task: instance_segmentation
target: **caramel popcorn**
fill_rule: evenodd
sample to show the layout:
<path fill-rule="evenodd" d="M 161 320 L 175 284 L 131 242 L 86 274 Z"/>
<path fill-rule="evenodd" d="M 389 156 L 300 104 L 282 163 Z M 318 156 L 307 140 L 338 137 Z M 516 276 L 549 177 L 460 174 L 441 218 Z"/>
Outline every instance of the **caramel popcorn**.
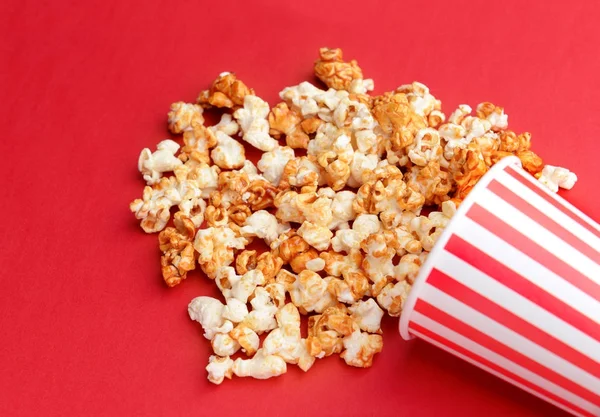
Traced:
<path fill-rule="evenodd" d="M 242 106 L 245 96 L 254 94 L 254 90 L 248 87 L 232 73 L 226 72 L 222 72 L 219 76 L 212 84 L 210 89 L 202 91 L 199 95 L 197 101 L 201 106 L 206 107 L 214 106 L 220 108 L 233 108 Z"/>
<path fill-rule="evenodd" d="M 342 303 L 328 307 L 319 315 L 309 316 L 307 345 L 309 354 L 317 358 L 321 358 L 342 352 L 343 346 L 343 337 L 348 336 L 352 333 L 355 324 L 349 315 L 346 307 Z"/>
<path fill-rule="evenodd" d="M 171 105 L 168 115 L 168 120 L 169 130 L 174 134 L 178 134 L 188 130 L 192 130 L 196 126 L 203 125 L 204 119 L 202 115 L 203 109 L 199 105 L 182 102 L 176 102 Z"/>
<path fill-rule="evenodd" d="M 342 58 L 342 50 L 338 48 L 334 49 L 325 48 L 321 48 L 319 52 L 321 58 L 315 62 L 315 75 L 329 87 L 339 90 L 348 90 L 353 80 L 363 79 L 362 71 L 355 60 L 348 62 L 344 62 Z"/>
<path fill-rule="evenodd" d="M 280 102 L 272 107 L 232 73 L 224 72 L 192 104 L 181 101 L 173 103 L 168 114 L 168 130 L 176 137 L 159 142 L 155 150 L 143 149 L 137 163 L 145 184 L 142 196 L 129 205 L 145 233 L 158 233 L 161 271 L 166 285 L 172 287 L 196 273 L 196 262 L 202 274 L 215 281 L 224 301 L 202 296 L 194 298 L 187 307 L 190 318 L 200 323 L 213 351 L 206 369 L 210 383 L 219 384 L 233 376 L 265 379 L 282 374 L 290 363 L 308 372 L 316 359 L 338 354 L 350 367 L 369 367 L 383 347 L 381 324 L 384 316 L 399 317 L 422 266 L 462 202 L 484 174 L 503 157 L 517 156 L 525 169 L 552 191 L 572 188 L 578 177 L 568 169 L 546 164 L 531 148 L 531 133 L 510 131 L 504 108 L 489 102 L 478 103 L 475 110 L 465 103 L 445 114 L 441 103 L 425 84 L 415 81 L 379 95 L 370 95 L 375 83 L 364 77 L 356 61 L 344 61 L 340 48 L 321 48 L 313 71 L 325 85 L 322 89 L 306 81 L 280 90 Z M 220 112 L 220 121 L 209 127 L 202 112 L 208 107 Z M 246 154 L 243 141 L 262 151 L 258 159 Z M 302 338 L 301 315 L 308 316 L 308 337 Z M 231 359 L 241 352 L 246 358 Z"/>
<path fill-rule="evenodd" d="M 195 227 L 193 222 L 182 213 L 178 212 L 175 216 L 174 222 L 176 227 L 168 227 L 159 234 L 159 244 L 160 250 L 164 252 L 161 258 L 161 266 L 162 274 L 166 284 L 170 287 L 174 286 L 178 284 L 187 277 L 187 272 L 191 270 L 195 269 L 195 253 L 192 243 L 195 233 Z"/>

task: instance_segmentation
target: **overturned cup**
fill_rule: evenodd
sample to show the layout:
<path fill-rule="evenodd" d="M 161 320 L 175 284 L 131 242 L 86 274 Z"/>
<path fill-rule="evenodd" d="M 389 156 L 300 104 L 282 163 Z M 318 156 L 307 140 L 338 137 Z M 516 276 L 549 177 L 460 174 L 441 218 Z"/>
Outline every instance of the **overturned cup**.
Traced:
<path fill-rule="evenodd" d="M 600 416 L 600 225 L 560 197 L 552 193 L 522 169 L 517 157 L 509 157 L 500 161 L 481 179 L 461 205 L 425 262 L 405 303 L 400 320 L 400 333 L 404 339 L 421 338 L 575 415 L 582 416 Z"/>

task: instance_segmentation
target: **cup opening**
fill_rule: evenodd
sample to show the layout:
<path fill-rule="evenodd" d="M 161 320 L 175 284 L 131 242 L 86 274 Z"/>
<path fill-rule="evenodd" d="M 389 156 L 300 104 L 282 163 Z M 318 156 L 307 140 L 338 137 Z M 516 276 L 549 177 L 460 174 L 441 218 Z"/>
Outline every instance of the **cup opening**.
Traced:
<path fill-rule="evenodd" d="M 514 165 L 521 167 L 521 161 L 515 156 L 510 156 L 504 158 L 497 163 L 481 178 L 461 204 L 434 246 L 421 268 L 408 296 L 401 314 L 399 322 L 399 329 L 401 336 L 404 340 L 410 340 L 414 338 L 408 331 L 411 316 L 419 294 L 435 264 L 436 258 L 446 245 L 453 233 L 454 226 L 459 218 L 463 217 L 476 200 L 476 196 L 481 190 L 485 189 L 495 176 L 497 172 L 502 171 L 508 166 Z"/>

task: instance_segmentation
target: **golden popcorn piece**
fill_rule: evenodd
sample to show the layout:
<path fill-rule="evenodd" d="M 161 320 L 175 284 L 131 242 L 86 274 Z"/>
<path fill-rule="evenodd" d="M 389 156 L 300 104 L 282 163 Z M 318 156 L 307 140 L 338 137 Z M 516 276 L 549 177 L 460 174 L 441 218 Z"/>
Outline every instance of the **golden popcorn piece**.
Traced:
<path fill-rule="evenodd" d="M 256 250 L 244 250 L 236 256 L 235 265 L 235 269 L 238 275 L 242 275 L 251 270 L 256 269 L 257 261 Z"/>
<path fill-rule="evenodd" d="M 451 167 L 455 167 L 454 169 L 450 168 L 453 173 L 453 178 L 456 185 L 456 190 L 453 197 L 463 200 L 483 175 L 487 172 L 488 168 L 480 151 L 467 149 L 459 149 L 450 163 Z"/>
<path fill-rule="evenodd" d="M 306 149 L 310 139 L 303 127 L 303 118 L 299 113 L 289 108 L 285 101 L 272 108 L 268 116 L 268 120 L 270 128 L 269 134 L 278 140 L 284 134 L 287 146 L 293 149 Z M 314 122 L 306 122 L 307 129 L 314 128 Z"/>
<path fill-rule="evenodd" d="M 183 132 L 183 139 L 184 145 L 181 149 L 179 159 L 185 162 L 190 159 L 196 163 L 201 163 L 210 164 L 210 149 L 217 145 L 217 140 L 214 133 L 208 128 L 203 125 L 196 125 L 190 130 Z"/>
<path fill-rule="evenodd" d="M 350 316 L 347 307 L 340 303 L 324 310 L 322 314 L 310 316 L 308 320 L 308 329 L 307 346 L 309 354 L 314 357 L 321 358 L 339 353 L 343 350 L 343 337 L 348 336 L 352 333 L 355 324 Z"/>
<path fill-rule="evenodd" d="M 244 99 L 246 95 L 254 95 L 254 90 L 248 87 L 232 73 L 227 72 L 223 72 L 214 80 L 209 90 L 205 90 L 200 93 L 197 100 L 198 104 L 205 108 L 215 107 L 222 108 L 235 108 L 243 106 Z"/>
<path fill-rule="evenodd" d="M 275 282 L 275 278 L 281 269 L 284 263 L 282 259 L 271 252 L 264 252 L 256 258 L 256 265 L 255 269 L 261 272 L 265 279 L 266 284 L 269 284 Z"/>
<path fill-rule="evenodd" d="M 193 222 L 179 212 L 174 215 L 175 227 L 168 227 L 159 234 L 159 244 L 160 250 L 164 253 L 161 257 L 161 270 L 165 283 L 170 287 L 177 285 L 187 277 L 187 272 L 191 270 L 195 269 L 195 253 L 192 243 L 195 233 L 195 227 Z"/>
<path fill-rule="evenodd" d="M 314 67 L 315 75 L 330 88 L 338 90 L 348 90 L 353 80 L 362 79 L 363 77 L 362 71 L 358 65 L 356 59 L 349 62 L 343 62 L 342 50 L 338 48 L 333 49 L 327 48 L 320 48 L 319 53 L 319 58 L 315 63 Z"/>
<path fill-rule="evenodd" d="M 187 103 L 181 101 L 172 104 L 168 113 L 168 126 L 170 131 L 175 134 L 183 133 L 184 131 L 191 130 L 204 124 L 204 119 L 202 115 L 203 109 L 199 105 Z"/>

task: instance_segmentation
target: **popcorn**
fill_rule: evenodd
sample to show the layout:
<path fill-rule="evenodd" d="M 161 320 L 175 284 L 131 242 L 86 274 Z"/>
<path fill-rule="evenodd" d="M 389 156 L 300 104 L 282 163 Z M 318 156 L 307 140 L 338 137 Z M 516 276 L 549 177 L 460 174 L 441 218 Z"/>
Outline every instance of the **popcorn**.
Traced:
<path fill-rule="evenodd" d="M 181 149 L 181 153 L 178 157 L 181 161 L 194 163 L 201 163 L 210 164 L 210 149 L 214 147 L 217 143 L 214 127 L 210 127 L 208 128 L 203 125 L 196 125 L 191 129 L 183 132 L 183 139 L 184 145 Z"/>
<path fill-rule="evenodd" d="M 278 309 L 274 299 L 271 297 L 271 293 L 264 288 L 259 286 L 254 292 L 254 296 L 251 300 L 252 310 L 244 320 L 242 323 L 259 334 L 276 328 L 277 324 L 275 319 L 275 315 Z"/>
<path fill-rule="evenodd" d="M 552 192 L 557 192 L 558 188 L 571 189 L 575 184 L 577 180 L 577 175 L 565 168 L 550 165 L 546 165 L 543 169 L 539 178 L 540 182 L 548 187 Z"/>
<path fill-rule="evenodd" d="M 270 128 L 269 132 L 273 137 L 278 139 L 284 133 L 286 140 L 286 144 L 291 148 L 307 148 L 309 137 L 302 124 L 303 120 L 302 117 L 297 110 L 291 110 L 284 101 L 272 108 L 268 116 L 268 119 Z"/>
<path fill-rule="evenodd" d="M 377 304 L 374 299 L 370 298 L 365 301 L 359 301 L 354 305 L 348 308 L 352 314 L 352 318 L 362 331 L 373 333 L 381 333 L 380 325 L 384 312 Z"/>
<path fill-rule="evenodd" d="M 265 240 L 269 244 L 278 238 L 279 235 L 285 231 L 288 227 L 285 225 L 280 224 L 275 216 L 264 210 L 260 210 L 247 217 L 243 227 L 241 229 L 241 233 L 245 236 L 255 236 Z"/>
<path fill-rule="evenodd" d="M 296 305 L 303 314 L 314 311 L 318 313 L 323 312 L 328 306 L 335 305 L 335 301 L 332 296 L 328 291 L 328 280 L 322 278 L 315 272 L 308 270 L 302 270 L 295 278 L 292 283 L 286 285 L 286 289 L 289 293 L 293 304 Z"/>
<path fill-rule="evenodd" d="M 300 227 L 297 232 L 308 244 L 312 246 L 316 249 L 320 251 L 326 250 L 329 247 L 333 234 L 327 227 L 321 226 L 316 225 L 308 221 L 304 221 Z"/>
<path fill-rule="evenodd" d="M 138 160 L 138 169 L 143 175 L 144 180 L 150 185 L 157 184 L 162 175 L 162 173 L 172 171 L 183 163 L 177 158 L 174 156 L 180 147 L 177 143 L 171 140 L 162 140 L 157 146 L 157 150 L 153 153 L 147 148 L 143 149 Z"/>
<path fill-rule="evenodd" d="M 213 383 L 218 385 L 223 382 L 224 378 L 231 379 L 233 370 L 234 361 L 227 357 L 221 357 L 212 355 L 209 359 L 209 363 L 206 368 L 208 375 L 208 380 Z"/>
<path fill-rule="evenodd" d="M 265 152 L 274 150 L 278 145 L 278 141 L 269 136 L 269 125 L 267 118 L 269 111 L 269 107 L 267 103 L 258 97 L 253 95 L 246 95 L 244 99 L 244 107 L 239 109 L 234 112 L 234 116 L 238 122 L 243 133 L 242 138 L 251 145 Z"/>
<path fill-rule="evenodd" d="M 181 101 L 171 104 L 170 111 L 168 114 L 168 120 L 169 130 L 174 134 L 178 134 L 188 130 L 193 130 L 193 127 L 204 124 L 204 119 L 202 115 L 203 109 L 199 105 L 182 102 Z"/>
<path fill-rule="evenodd" d="M 187 272 L 191 270 L 195 269 L 195 253 L 192 243 L 195 233 L 195 226 L 193 222 L 181 212 L 175 213 L 175 228 L 169 227 L 162 231 L 159 235 L 159 246 L 163 254 L 161 257 L 161 271 L 166 284 L 170 287 L 174 286 L 178 284 L 187 277 Z"/>
<path fill-rule="evenodd" d="M 147 233 L 154 233 L 164 229 L 170 217 L 170 208 L 174 205 L 174 201 L 178 198 L 177 192 L 173 190 L 174 185 L 174 181 L 164 178 L 158 183 L 151 187 L 147 185 L 144 189 L 142 199 L 136 199 L 130 205 L 130 210 L 134 213 L 136 218 L 142 220 L 140 224 L 143 230 Z"/>
<path fill-rule="evenodd" d="M 211 345 L 213 350 L 216 355 L 223 357 L 227 357 L 232 355 L 236 353 L 241 347 L 237 340 L 233 339 L 229 334 L 217 333 L 211 341 Z"/>
<path fill-rule="evenodd" d="M 201 324 L 214 352 L 206 368 L 209 381 L 218 384 L 234 375 L 267 378 L 285 373 L 289 363 L 309 371 L 317 358 L 338 354 L 350 366 L 369 367 L 383 346 L 381 326 L 383 315 L 398 317 L 425 260 L 445 230 L 460 203 L 492 166 L 506 156 L 518 156 L 524 168 L 552 190 L 573 187 L 578 177 L 565 168 L 548 165 L 531 149 L 531 135 L 526 132 L 518 134 L 508 129 L 508 118 L 503 108 L 484 101 L 473 108 L 463 103 L 447 117 L 427 86 L 416 81 L 376 96 L 368 95 L 374 88 L 373 80 L 365 79 L 356 61 L 344 62 L 341 49 L 321 48 L 314 73 L 328 87 L 324 90 L 308 82 L 285 88 L 279 94 L 282 101 L 272 108 L 232 73 L 222 72 L 208 90 L 201 91 L 196 104 L 173 102 L 167 119 L 170 132 L 182 135 L 183 144 L 168 139 L 159 143 L 156 150 L 143 149 L 137 164 L 146 184 L 141 198 L 134 200 L 129 207 L 146 233 L 158 232 L 162 274 L 167 286 L 179 285 L 198 264 L 203 273 L 215 281 L 225 301 L 202 296 L 193 299 L 188 306 L 189 317 Z M 220 121 L 212 126 L 204 126 L 203 108 L 222 108 Z M 242 139 L 263 152 L 258 161 L 247 159 Z M 308 316 L 308 337 L 302 339 L 300 314 Z M 246 246 L 265 243 L 269 248 L 246 250 Z M 231 359 L 241 350 L 249 359 Z M 174 224 L 167 227 L 173 209 Z"/>
<path fill-rule="evenodd" d="M 411 84 L 403 85 L 397 88 L 395 92 L 405 94 L 414 112 L 419 115 L 424 116 L 428 116 L 435 110 L 440 110 L 441 106 L 441 101 L 436 99 L 429 91 L 429 88 L 423 84 L 418 82 L 414 82 Z"/>
<path fill-rule="evenodd" d="M 385 286 L 377 296 L 377 301 L 380 306 L 387 311 L 390 316 L 395 317 L 399 317 L 411 287 L 411 285 L 406 281 L 401 281 L 396 283 L 390 283 Z"/>
<path fill-rule="evenodd" d="M 349 90 L 352 81 L 363 78 L 361 69 L 354 59 L 348 63 L 342 60 L 342 52 L 340 48 L 333 49 L 325 48 L 321 48 L 319 52 L 320 59 L 315 62 L 315 75 L 329 87 L 339 90 Z"/>
<path fill-rule="evenodd" d="M 199 95 L 197 101 L 200 105 L 207 108 L 213 106 L 221 108 L 233 108 L 241 106 L 246 95 L 254 95 L 254 90 L 248 87 L 232 73 L 226 72 L 222 72 L 219 76 L 212 84 L 211 89 L 202 91 Z"/>
<path fill-rule="evenodd" d="M 348 365 L 357 367 L 366 368 L 372 366 L 373 357 L 377 353 L 381 352 L 383 345 L 383 339 L 380 335 L 369 334 L 356 329 L 350 336 L 343 337 L 343 346 L 345 350 L 341 353 L 340 357 L 345 360 Z"/>
<path fill-rule="evenodd" d="M 225 266 L 217 270 L 215 281 L 217 285 L 226 299 L 233 298 L 245 304 L 250 296 L 254 293 L 256 287 L 265 283 L 264 277 L 260 271 L 255 270 L 251 270 L 242 275 L 237 275 L 233 267 Z"/>
<path fill-rule="evenodd" d="M 245 150 L 242 144 L 221 131 L 217 131 L 215 135 L 217 140 L 217 145 L 211 152 L 211 158 L 218 167 L 225 169 L 232 169 L 241 168 L 245 161 Z"/>
<path fill-rule="evenodd" d="M 425 128 L 418 131 L 408 153 L 409 158 L 415 165 L 424 166 L 430 161 L 436 161 L 442 155 L 442 148 L 440 144 L 440 136 L 437 130 L 430 128 Z"/>
<path fill-rule="evenodd" d="M 236 359 L 233 364 L 233 373 L 239 377 L 251 377 L 257 379 L 266 379 L 284 374 L 287 370 L 286 362 L 280 357 L 276 355 L 268 355 L 263 349 L 259 349 L 251 359 Z"/>
<path fill-rule="evenodd" d="M 290 302 L 277 311 L 276 318 L 279 327 L 268 334 L 263 343 L 263 350 L 266 355 L 276 355 L 284 359 L 287 363 L 296 364 L 305 372 L 309 370 L 315 362 L 315 358 L 308 353 L 306 344 L 306 340 L 301 338 L 300 325 L 300 315 L 295 305 Z"/>
<path fill-rule="evenodd" d="M 193 299 L 188 306 L 188 313 L 191 319 L 200 323 L 204 330 L 204 337 L 210 340 L 218 333 L 227 333 L 232 330 L 233 326 L 231 322 L 223 319 L 222 315 L 225 307 L 219 300 L 209 297 L 201 296 Z"/>
<path fill-rule="evenodd" d="M 345 229 L 336 231 L 336 235 L 331 241 L 333 250 L 337 252 L 344 252 L 348 253 L 355 249 L 359 249 L 362 241 L 371 234 L 376 233 L 381 229 L 381 223 L 376 215 L 366 214 L 362 214 L 357 216 L 352 226 L 352 229 Z"/>
<path fill-rule="evenodd" d="M 263 153 L 263 154 L 257 165 L 258 169 L 260 169 L 266 179 L 276 186 L 279 185 L 284 169 L 288 162 L 295 158 L 294 151 L 292 148 L 279 146 L 271 151 Z"/>
<path fill-rule="evenodd" d="M 310 316 L 308 322 L 308 329 L 307 346 L 309 354 L 317 358 L 322 358 L 342 351 L 343 347 L 343 337 L 348 336 L 351 334 L 355 325 L 348 313 L 347 308 L 342 304 L 337 304 L 324 310 L 322 314 Z"/>
<path fill-rule="evenodd" d="M 251 329 L 248 325 L 242 323 L 234 328 L 229 334 L 232 340 L 234 340 L 241 347 L 242 351 L 246 353 L 246 355 L 251 356 L 255 354 L 259 347 L 260 342 L 259 337 L 255 331 Z"/>
<path fill-rule="evenodd" d="M 209 227 L 211 228 L 197 230 L 193 245 L 198 253 L 198 262 L 203 270 L 210 278 L 214 278 L 217 272 L 221 267 L 230 265 L 234 259 L 234 249 L 244 249 L 246 242 L 242 239 L 237 237 L 230 227 Z"/>

